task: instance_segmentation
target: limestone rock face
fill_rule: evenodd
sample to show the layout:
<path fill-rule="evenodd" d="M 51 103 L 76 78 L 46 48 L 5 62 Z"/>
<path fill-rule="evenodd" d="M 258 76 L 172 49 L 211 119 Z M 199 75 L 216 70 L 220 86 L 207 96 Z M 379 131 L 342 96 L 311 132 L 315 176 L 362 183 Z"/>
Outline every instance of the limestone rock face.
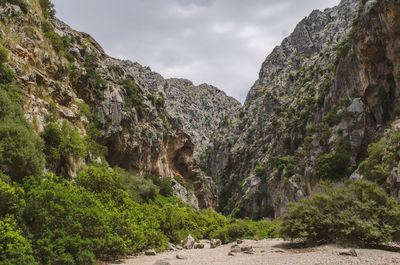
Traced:
<path fill-rule="evenodd" d="M 299 23 L 292 34 L 266 58 L 259 73 L 259 77 L 249 92 L 244 106 L 214 87 L 206 84 L 196 86 L 190 81 L 182 79 L 167 79 L 138 63 L 111 58 L 89 34 L 75 31 L 57 18 L 48 18 L 51 29 L 68 43 L 62 51 L 57 51 L 43 30 L 45 23 L 38 0 L 29 0 L 30 7 L 26 15 L 18 5 L 0 4 L 0 45 L 10 50 L 9 66 L 15 72 L 16 80 L 27 96 L 24 104 L 25 116 L 34 126 L 37 133 L 42 132 L 51 115 L 61 125 L 65 120 L 83 136 L 93 137 L 93 128 L 97 129 L 95 136 L 97 142 L 109 149 L 105 158 L 111 166 L 118 166 L 141 176 L 153 175 L 171 180 L 174 194 L 197 209 L 211 207 L 236 217 L 248 216 L 256 219 L 271 216 L 282 216 L 286 211 L 286 203 L 311 195 L 322 179 L 364 178 L 359 164 L 368 156 L 367 147 L 381 133 L 389 142 L 400 128 L 398 122 L 390 125 L 399 113 L 400 75 L 400 0 L 344 0 L 336 7 L 313 12 Z M 58 164 L 48 165 L 46 170 L 71 178 L 75 177 L 81 167 L 93 161 L 102 162 L 101 156 L 92 151 L 86 159 L 78 159 L 68 155 Z M 386 182 L 395 198 L 400 196 L 399 163 L 385 165 Z"/>
<path fill-rule="evenodd" d="M 87 128 L 95 126 L 100 130 L 99 142 L 108 148 L 107 161 L 111 166 L 118 166 L 142 176 L 152 174 L 162 178 L 181 179 L 185 185 L 181 185 L 175 195 L 185 194 L 185 200 L 195 208 L 216 206 L 216 198 L 211 179 L 201 172 L 195 159 L 201 149 L 208 144 L 213 130 L 226 116 L 231 115 L 240 104 L 217 89 L 209 85 L 193 86 L 190 81 L 166 80 L 160 75 L 137 63 L 115 59 L 108 56 L 97 42 L 88 34 L 76 31 L 56 18 L 47 18 L 52 30 L 62 38 L 70 40 L 64 51 L 57 52 L 50 41 L 45 35 L 42 28 L 44 18 L 37 0 L 32 0 L 28 13 L 24 14 L 18 6 L 6 4 L 0 6 L 0 17 L 2 24 L 0 31 L 1 45 L 10 50 L 10 65 L 16 73 L 17 81 L 27 94 L 28 100 L 25 105 L 26 118 L 34 123 L 39 134 L 43 129 L 51 106 L 55 106 L 55 111 L 59 123 L 65 120 L 78 130 L 85 137 L 88 133 Z M 89 161 L 76 161 L 71 157 L 47 170 L 73 178 L 81 165 Z M 99 157 L 89 157 L 97 161 Z"/>
<path fill-rule="evenodd" d="M 194 145 L 194 157 L 198 160 L 200 155 L 210 144 L 210 140 L 213 134 L 223 122 L 228 120 L 231 116 L 235 114 L 240 107 L 240 103 L 232 97 L 228 97 L 225 93 L 210 85 L 204 84 L 197 86 L 193 85 L 191 81 L 183 79 L 167 79 L 164 87 L 164 91 L 166 96 L 166 108 L 177 124 L 181 125 L 182 129 L 190 135 Z"/>
<path fill-rule="evenodd" d="M 227 126 L 220 128 L 206 157 L 206 171 L 217 184 L 219 211 L 239 217 L 248 216 L 255 218 L 283 215 L 286 211 L 286 204 L 312 194 L 320 180 L 328 178 L 340 179 L 349 177 L 367 155 L 367 147 L 377 133 L 381 132 L 395 116 L 393 112 L 399 95 L 399 33 L 399 1 L 371 1 L 343 0 L 338 6 L 324 11 L 314 11 L 297 25 L 293 33 L 274 49 L 262 65 L 258 79 L 249 92 L 244 105 L 229 121 Z M 341 162 L 333 162 L 340 157 Z M 327 166 L 332 171 L 326 172 Z"/>

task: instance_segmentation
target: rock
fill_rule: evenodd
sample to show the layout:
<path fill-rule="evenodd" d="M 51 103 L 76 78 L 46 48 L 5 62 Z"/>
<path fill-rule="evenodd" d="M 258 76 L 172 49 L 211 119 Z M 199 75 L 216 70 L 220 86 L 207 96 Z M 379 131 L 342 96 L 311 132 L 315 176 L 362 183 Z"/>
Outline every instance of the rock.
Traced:
<path fill-rule="evenodd" d="M 18 17 L 23 18 L 24 16 L 22 15 L 24 15 L 21 9 L 18 5 L 6 5 L 4 9 L 3 7 L 2 13 L 6 14 L 9 17 Z"/>
<path fill-rule="evenodd" d="M 235 255 L 232 251 L 227 254 L 230 256 L 235 256 Z"/>
<path fill-rule="evenodd" d="M 186 132 L 190 134 L 195 145 L 194 152 L 194 156 L 197 161 L 201 152 L 204 147 L 209 145 L 211 137 L 215 130 L 224 119 L 234 114 L 240 108 L 240 103 L 235 99 L 226 95 L 225 92 L 221 91 L 210 85 L 204 84 L 196 86 L 189 80 L 183 79 L 172 78 L 167 80 L 164 90 L 166 97 L 166 107 L 168 111 L 174 118 L 183 127 Z"/>
<path fill-rule="evenodd" d="M 237 245 L 233 245 L 232 247 L 231 245 L 231 252 L 234 253 L 240 253 L 241 252 L 241 248 Z"/>
<path fill-rule="evenodd" d="M 240 247 L 240 248 L 242 252 L 249 251 L 254 251 L 252 246 L 242 246 L 244 247 Z"/>
<path fill-rule="evenodd" d="M 339 255 L 350 256 L 357 257 L 358 255 L 356 251 L 354 250 L 356 249 L 349 249 L 351 250 L 339 252 Z"/>
<path fill-rule="evenodd" d="M 187 258 L 187 257 L 181 254 L 177 254 L 176 257 L 178 259 L 182 260 L 186 260 Z"/>
<path fill-rule="evenodd" d="M 249 254 L 254 254 L 255 253 L 254 250 L 252 251 L 245 251 L 242 253 Z"/>
<path fill-rule="evenodd" d="M 168 248 L 168 250 L 172 251 L 176 249 L 176 247 L 173 243 L 169 243 Z"/>
<path fill-rule="evenodd" d="M 145 251 L 145 255 L 150 256 L 155 256 L 156 255 L 156 251 L 154 249 L 150 249 Z"/>
<path fill-rule="evenodd" d="M 182 250 L 183 248 L 179 245 L 177 245 L 175 246 L 177 250 Z"/>
<path fill-rule="evenodd" d="M 160 260 L 152 264 L 155 265 L 170 265 L 172 264 L 167 261 L 163 260 Z"/>
<path fill-rule="evenodd" d="M 222 245 L 222 241 L 219 239 L 212 239 L 210 242 L 210 248 L 215 248 Z"/>
<path fill-rule="evenodd" d="M 205 247 L 203 243 L 195 243 L 193 247 L 195 249 L 204 249 L 204 247 Z"/>
<path fill-rule="evenodd" d="M 197 199 L 193 192 L 189 192 L 187 188 L 179 183 L 176 179 L 171 179 L 171 184 L 173 191 L 174 196 L 178 197 L 179 198 L 183 201 L 190 205 L 197 211 L 199 210 L 199 204 Z"/>
<path fill-rule="evenodd" d="M 188 249 L 192 249 L 195 243 L 195 239 L 189 234 L 186 238 L 182 240 L 182 244 L 183 248 Z"/>
<path fill-rule="evenodd" d="M 243 240 L 239 239 L 235 242 L 238 244 L 242 244 L 243 242 Z"/>

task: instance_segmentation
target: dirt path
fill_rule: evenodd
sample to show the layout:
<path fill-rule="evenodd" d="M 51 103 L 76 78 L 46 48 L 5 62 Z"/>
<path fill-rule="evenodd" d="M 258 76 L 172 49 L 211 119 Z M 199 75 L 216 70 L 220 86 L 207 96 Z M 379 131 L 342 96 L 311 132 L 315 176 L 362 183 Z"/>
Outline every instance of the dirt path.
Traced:
<path fill-rule="evenodd" d="M 396 265 L 400 265 L 400 253 L 374 249 L 355 249 L 358 257 L 339 255 L 339 252 L 348 251 L 349 249 L 340 248 L 334 245 L 329 245 L 312 248 L 300 249 L 290 249 L 285 246 L 285 241 L 277 239 L 271 240 L 262 240 L 258 241 L 246 240 L 239 246 L 252 246 L 255 252 L 254 254 L 236 253 L 234 257 L 228 255 L 234 243 L 224 245 L 214 249 L 210 249 L 207 243 L 205 249 L 198 249 L 171 251 L 166 252 L 152 256 L 140 256 L 127 259 L 115 264 L 138 265 L 152 265 L 156 262 L 162 260 L 169 262 L 172 265 L 215 265 L 221 264 L 237 265 L 256 265 L 260 264 L 265 265 L 269 264 L 274 265 L 305 265 L 316 264 L 320 265 L 331 264 L 337 265 L 374 264 L 387 265 L 391 264 Z M 176 255 L 180 255 L 187 259 L 177 259 Z"/>

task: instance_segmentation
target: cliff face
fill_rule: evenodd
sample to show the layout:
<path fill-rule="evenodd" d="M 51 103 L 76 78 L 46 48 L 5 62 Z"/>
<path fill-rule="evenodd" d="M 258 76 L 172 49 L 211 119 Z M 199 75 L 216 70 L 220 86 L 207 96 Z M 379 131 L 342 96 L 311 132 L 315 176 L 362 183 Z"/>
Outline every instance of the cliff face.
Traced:
<path fill-rule="evenodd" d="M 181 179 L 190 186 L 194 187 L 193 191 L 180 184 L 182 181 L 173 180 L 175 193 L 195 207 L 209 207 L 215 205 L 211 183 L 207 183 L 193 156 L 193 152 L 202 145 L 206 145 L 213 126 L 235 109 L 230 106 L 226 110 L 215 115 L 214 108 L 225 104 L 238 105 L 238 103 L 215 88 L 205 85 L 198 87 L 174 80 L 165 80 L 162 76 L 139 64 L 115 59 L 106 55 L 100 45 L 87 34 L 75 31 L 58 19 L 46 15 L 36 0 L 30 0 L 28 4 L 28 10 L 25 14 L 19 6 L 7 4 L 0 7 L 1 29 L 1 45 L 10 50 L 10 67 L 15 71 L 17 78 L 16 83 L 22 87 L 28 99 L 24 106 L 27 119 L 33 123 L 37 133 L 41 133 L 51 117 L 58 124 L 66 121 L 84 137 L 89 135 L 92 126 L 100 131 L 95 140 L 109 149 L 104 159 L 112 166 L 118 166 L 143 176 L 152 174 L 162 178 Z M 77 159 L 71 156 L 54 165 L 47 165 L 47 169 L 68 177 L 73 177 L 82 165 L 101 159 L 97 154 L 91 153 L 87 159 Z M 197 123 L 206 134 L 201 137 L 187 127 Z M 188 111 L 197 113 L 192 122 L 185 113 L 182 117 L 175 112 L 181 107 L 181 113 Z M 202 103 L 200 94 L 210 93 L 209 98 Z M 190 89 L 194 95 L 195 99 L 181 90 Z M 176 120 L 181 117 L 184 126 Z"/>
<path fill-rule="evenodd" d="M 164 91 L 166 95 L 166 108 L 177 124 L 180 124 L 184 131 L 190 135 L 195 147 L 194 157 L 199 161 L 200 155 L 210 144 L 210 140 L 221 123 L 228 120 L 241 106 L 239 102 L 233 98 L 228 96 L 223 92 L 212 86 L 205 84 L 195 87 L 191 81 L 182 79 L 167 79 L 167 83 L 164 87 Z"/>
<path fill-rule="evenodd" d="M 319 181 L 323 179 L 338 180 L 349 177 L 367 155 L 367 146 L 373 139 L 395 116 L 393 112 L 398 100 L 399 1 L 371 1 L 343 0 L 339 6 L 322 12 L 316 11 L 298 24 L 294 32 L 266 58 L 260 71 L 259 78 L 249 92 L 244 107 L 239 111 L 237 119 L 233 119 L 228 127 L 221 129 L 207 157 L 208 169 L 217 184 L 219 195 L 219 210 L 238 216 L 250 216 L 257 219 L 266 216 L 279 216 L 285 213 L 287 202 L 296 201 L 305 196 L 311 195 Z"/>
<path fill-rule="evenodd" d="M 396 148 L 400 146 L 397 117 L 400 113 L 398 104 L 400 77 L 400 4 L 398 0 L 373 1 L 344 0 L 336 7 L 312 13 L 298 24 L 294 32 L 267 57 L 261 68 L 258 79 L 250 90 L 243 107 L 236 101 L 214 87 L 204 84 L 195 87 L 192 82 L 182 79 L 166 79 L 139 64 L 115 59 L 106 55 L 99 44 L 87 34 L 75 31 L 54 17 L 47 15 L 36 0 L 30 0 L 24 12 L 18 5 L 3 4 L 0 8 L 0 45 L 10 50 L 9 66 L 15 72 L 18 84 L 27 97 L 24 106 L 26 117 L 33 125 L 39 135 L 49 123 L 67 123 L 91 144 L 87 157 L 67 155 L 57 162 L 46 164 L 46 170 L 72 179 L 85 164 L 105 160 L 112 166 L 118 166 L 143 176 L 152 174 L 162 178 L 170 178 L 176 195 L 195 207 L 214 207 L 227 214 L 257 218 L 283 215 L 286 210 L 286 203 L 311 195 L 321 180 L 339 181 L 348 178 L 366 178 L 384 185 L 393 196 L 399 197 L 400 184 L 399 165 Z M 374 146 L 369 144 L 383 136 Z"/>

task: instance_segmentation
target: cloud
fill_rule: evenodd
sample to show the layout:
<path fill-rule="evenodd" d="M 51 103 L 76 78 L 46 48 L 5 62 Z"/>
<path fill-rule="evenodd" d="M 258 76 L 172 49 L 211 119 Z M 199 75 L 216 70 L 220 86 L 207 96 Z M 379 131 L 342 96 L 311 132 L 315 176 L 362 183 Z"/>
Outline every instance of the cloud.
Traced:
<path fill-rule="evenodd" d="M 148 66 L 166 77 L 177 77 L 188 78 L 197 84 L 204 83 L 212 84 L 243 102 L 248 91 L 257 78 L 261 64 L 274 47 L 279 44 L 286 35 L 293 30 L 296 24 L 314 9 L 323 9 L 338 4 L 339 0 L 222 0 L 116 0 L 112 1 L 106 0 L 53 0 L 56 7 L 58 17 L 76 29 L 91 34 L 104 48 L 109 55 L 119 58 L 132 60 Z"/>

